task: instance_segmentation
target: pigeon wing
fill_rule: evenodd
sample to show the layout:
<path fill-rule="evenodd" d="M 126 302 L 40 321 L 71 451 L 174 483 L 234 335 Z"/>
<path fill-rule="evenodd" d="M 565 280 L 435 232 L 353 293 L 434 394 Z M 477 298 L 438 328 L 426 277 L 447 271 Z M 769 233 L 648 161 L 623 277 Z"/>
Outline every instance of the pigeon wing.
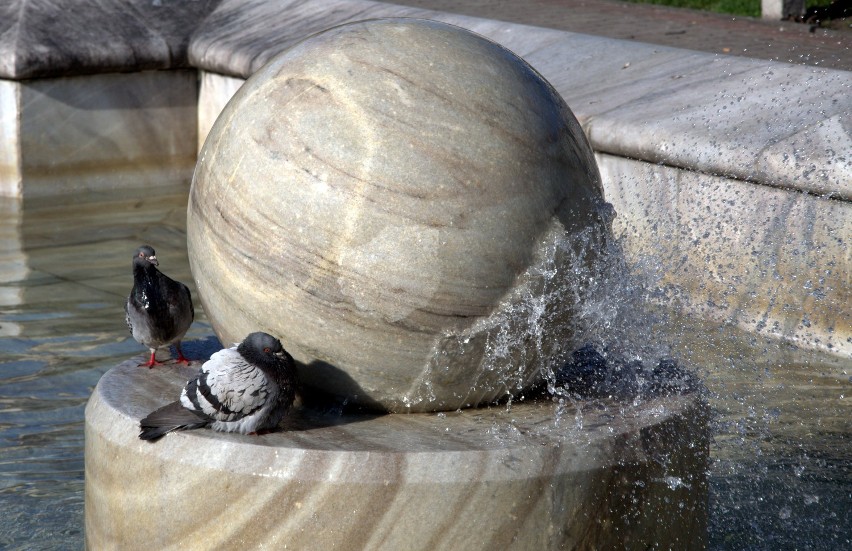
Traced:
<path fill-rule="evenodd" d="M 163 300 L 167 305 L 170 317 L 174 320 L 175 331 L 182 334 L 188 329 L 194 318 L 194 311 L 190 289 L 184 284 L 174 280 L 160 273 L 161 280 L 160 285 L 163 290 Z"/>
<path fill-rule="evenodd" d="M 217 421 L 230 422 L 237 421 L 256 412 L 266 404 L 269 394 L 269 384 L 262 371 L 245 360 L 235 348 L 218 351 L 203 365 L 198 375 L 187 383 L 181 397 L 181 402 L 185 408 L 201 413 Z"/>

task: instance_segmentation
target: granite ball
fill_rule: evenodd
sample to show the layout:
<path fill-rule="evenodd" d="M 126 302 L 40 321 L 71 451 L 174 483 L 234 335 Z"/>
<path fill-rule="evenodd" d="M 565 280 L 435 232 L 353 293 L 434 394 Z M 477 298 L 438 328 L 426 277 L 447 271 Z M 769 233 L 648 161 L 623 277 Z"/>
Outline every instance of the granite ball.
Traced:
<path fill-rule="evenodd" d="M 381 19 L 345 24 L 312 36 L 275 57 L 246 81 L 217 119 L 200 153 L 189 196 L 187 228 L 190 263 L 205 313 L 222 343 L 240 342 L 250 332 L 263 331 L 277 336 L 295 358 L 304 384 L 343 402 L 392 412 L 453 410 L 504 399 L 536 384 L 554 355 L 577 346 L 571 337 L 575 319 L 576 264 L 592 262 L 607 232 L 599 173 L 591 149 L 575 117 L 553 87 L 521 58 L 499 45 L 472 32 L 440 22 L 411 19 Z"/>

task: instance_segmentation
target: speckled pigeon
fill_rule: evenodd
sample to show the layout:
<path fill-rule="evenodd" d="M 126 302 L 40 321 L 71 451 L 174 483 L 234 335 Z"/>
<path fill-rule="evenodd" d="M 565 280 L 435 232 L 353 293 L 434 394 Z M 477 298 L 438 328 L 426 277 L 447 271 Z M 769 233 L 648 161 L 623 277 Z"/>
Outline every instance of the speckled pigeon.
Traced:
<path fill-rule="evenodd" d="M 127 324 L 135 340 L 148 347 L 151 352 L 150 360 L 144 365 L 150 368 L 159 363 L 155 357 L 157 349 L 174 344 L 178 354 L 178 361 L 188 363 L 181 350 L 180 342 L 193 322 L 194 316 L 191 294 L 187 286 L 164 275 L 157 269 L 158 263 L 153 247 L 143 245 L 136 250 L 133 259 L 133 286 L 125 306 Z"/>
<path fill-rule="evenodd" d="M 279 340 L 264 332 L 256 332 L 247 336 L 241 344 L 215 353 L 205 362 L 196 376 L 187 382 L 179 400 L 154 411 L 140 422 L 140 439 L 153 441 L 172 431 L 210 427 L 216 431 L 255 434 L 275 429 L 294 401 L 298 380 L 292 357 L 284 349 Z"/>

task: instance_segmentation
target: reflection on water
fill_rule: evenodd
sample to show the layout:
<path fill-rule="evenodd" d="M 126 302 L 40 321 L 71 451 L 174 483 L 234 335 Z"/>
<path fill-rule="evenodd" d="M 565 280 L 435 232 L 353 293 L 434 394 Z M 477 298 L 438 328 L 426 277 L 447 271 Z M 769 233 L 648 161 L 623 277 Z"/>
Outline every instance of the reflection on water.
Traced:
<path fill-rule="evenodd" d="M 77 548 L 83 546 L 83 410 L 91 390 L 106 370 L 144 349 L 131 338 L 124 323 L 123 304 L 131 285 L 130 257 L 141 242 L 155 246 L 164 272 L 188 284 L 195 295 L 185 249 L 185 192 L 171 196 L 131 197 L 92 197 L 88 203 L 69 205 L 67 199 L 26 203 L 0 198 L 0 511 L 0 548 L 42 549 Z M 676 316 L 658 315 L 670 337 L 674 355 L 698 369 L 710 391 L 716 415 L 710 479 L 711 493 L 710 543 L 713 549 L 848 548 L 852 543 L 852 426 L 852 365 L 850 361 L 758 338 L 729 327 L 710 326 Z M 187 336 L 186 353 L 192 357 L 194 340 L 212 334 L 196 299 L 196 321 Z"/>
<path fill-rule="evenodd" d="M 852 549 L 852 420 L 852 363 L 850 359 L 799 350 L 795 347 L 747 334 L 732 328 L 709 328 L 702 332 L 681 332 L 677 354 L 691 355 L 693 363 L 706 366 L 703 373 L 706 385 L 713 394 L 711 401 L 715 411 L 710 479 L 711 496 L 710 541 L 711 549 L 826 549 Z"/>
<path fill-rule="evenodd" d="M 131 254 L 141 242 L 155 243 L 163 271 L 192 285 L 185 248 L 185 216 L 186 194 L 140 198 L 102 197 L 95 203 L 68 205 L 79 199 L 27 202 L 0 198 L 0 511 L 0 548 L 49 549 L 83 547 L 83 419 L 85 403 L 99 377 L 111 367 L 144 349 L 131 338 L 124 321 L 123 304 L 132 283 Z M 188 339 L 211 333 L 200 311 Z"/>

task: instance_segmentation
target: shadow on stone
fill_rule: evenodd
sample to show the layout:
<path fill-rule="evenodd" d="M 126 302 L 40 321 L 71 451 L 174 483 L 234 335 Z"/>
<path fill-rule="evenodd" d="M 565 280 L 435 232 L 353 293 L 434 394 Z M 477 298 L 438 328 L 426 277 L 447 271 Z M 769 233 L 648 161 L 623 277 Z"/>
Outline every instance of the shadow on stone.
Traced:
<path fill-rule="evenodd" d="M 181 342 L 181 347 L 185 356 L 193 361 L 205 362 L 210 358 L 212 354 L 222 349 L 223 345 L 215 335 L 211 335 L 201 339 L 188 340 Z M 172 357 L 176 357 L 176 351 L 173 345 L 170 349 Z"/>
<path fill-rule="evenodd" d="M 388 414 L 380 412 L 359 412 L 330 408 L 304 406 L 292 409 L 286 418 L 279 424 L 279 431 L 288 432 L 299 432 L 336 427 L 373 420 Z"/>
<path fill-rule="evenodd" d="M 387 413 L 380 403 L 372 399 L 366 391 L 345 371 L 330 363 L 319 360 L 315 360 L 306 365 L 297 362 L 298 369 L 302 384 L 300 395 L 306 408 L 320 414 L 338 415 L 367 414 L 379 415 Z M 327 381 L 334 381 L 333 387 Z"/>

